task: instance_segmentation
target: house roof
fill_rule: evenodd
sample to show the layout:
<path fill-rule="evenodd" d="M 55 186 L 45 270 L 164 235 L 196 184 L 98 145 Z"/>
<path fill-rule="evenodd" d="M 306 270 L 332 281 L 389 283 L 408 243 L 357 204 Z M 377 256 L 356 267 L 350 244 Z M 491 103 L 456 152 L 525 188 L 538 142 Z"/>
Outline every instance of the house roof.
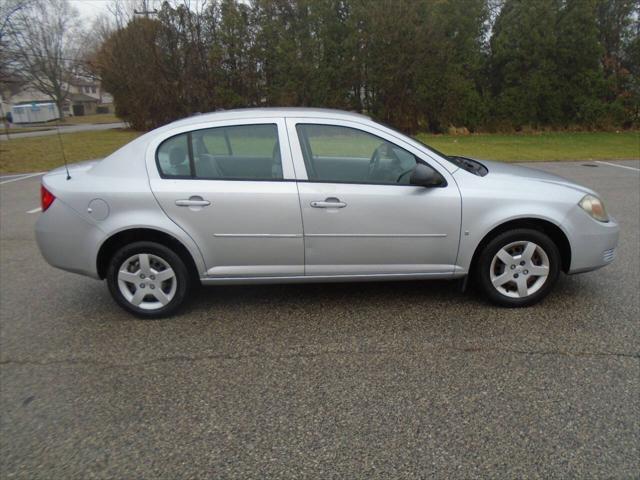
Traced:
<path fill-rule="evenodd" d="M 80 93 L 73 93 L 69 95 L 72 102 L 83 103 L 87 103 L 96 102 L 100 101 L 96 98 Z"/>
<path fill-rule="evenodd" d="M 89 78 L 75 77 L 70 82 L 72 85 L 77 86 L 96 86 L 100 82 L 97 80 Z"/>
<path fill-rule="evenodd" d="M 44 104 L 55 103 L 53 100 L 49 99 L 47 100 L 29 100 L 17 102 L 15 105 L 21 106 L 23 105 Z"/>

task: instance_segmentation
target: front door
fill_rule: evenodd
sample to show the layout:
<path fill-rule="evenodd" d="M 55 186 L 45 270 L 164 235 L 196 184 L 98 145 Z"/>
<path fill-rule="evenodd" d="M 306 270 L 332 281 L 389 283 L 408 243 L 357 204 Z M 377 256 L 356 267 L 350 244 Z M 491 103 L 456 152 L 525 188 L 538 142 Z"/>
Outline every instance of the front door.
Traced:
<path fill-rule="evenodd" d="M 289 137 L 298 140 L 292 143 L 293 155 L 299 156 L 295 163 L 297 173 L 304 168 L 306 178 L 299 177 L 298 186 L 304 226 L 305 250 L 305 271 L 307 275 L 379 275 L 410 274 L 441 275 L 453 272 L 458 247 L 460 231 L 461 199 L 457 187 L 444 169 L 440 169 L 449 181 L 445 187 L 433 188 L 409 185 L 409 177 L 419 158 L 409 150 L 412 146 L 399 147 L 399 140 L 367 126 L 343 121 L 338 122 L 290 119 L 288 123 Z"/>
<path fill-rule="evenodd" d="M 288 147 L 281 149 L 279 145 L 287 145 L 283 120 L 275 120 L 270 123 L 224 125 L 183 132 L 169 138 L 158 146 L 156 154 L 157 178 L 150 174 L 152 189 L 161 206 L 168 216 L 191 236 L 201 249 L 208 270 L 206 275 L 216 277 L 292 276 L 304 274 L 304 251 L 299 200 Z"/>

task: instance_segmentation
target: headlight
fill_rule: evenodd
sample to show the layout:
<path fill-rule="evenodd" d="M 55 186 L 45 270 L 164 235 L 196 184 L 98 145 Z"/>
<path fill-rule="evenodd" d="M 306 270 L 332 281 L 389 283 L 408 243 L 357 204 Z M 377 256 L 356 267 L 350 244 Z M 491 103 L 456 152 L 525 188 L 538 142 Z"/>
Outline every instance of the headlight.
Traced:
<path fill-rule="evenodd" d="M 588 194 L 579 202 L 579 206 L 591 216 L 596 220 L 603 222 L 608 222 L 609 218 L 606 212 L 603 202 L 598 198 L 592 195 Z"/>

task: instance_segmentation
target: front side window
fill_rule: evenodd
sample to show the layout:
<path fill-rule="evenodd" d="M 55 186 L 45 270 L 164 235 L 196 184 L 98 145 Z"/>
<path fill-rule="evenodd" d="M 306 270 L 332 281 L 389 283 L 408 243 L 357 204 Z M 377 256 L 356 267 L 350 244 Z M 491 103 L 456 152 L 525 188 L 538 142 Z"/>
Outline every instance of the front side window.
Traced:
<path fill-rule="evenodd" d="M 407 151 L 377 136 L 354 128 L 328 125 L 298 124 L 297 128 L 309 180 L 321 182 L 393 184 L 409 184 L 410 175 L 417 163 L 416 157 Z"/>
<path fill-rule="evenodd" d="M 179 178 L 184 176 L 200 179 L 261 180 L 281 180 L 283 176 L 277 126 L 273 124 L 257 124 L 214 128 L 198 130 L 173 137 L 162 143 L 158 149 L 157 160 L 161 174 L 165 177 Z M 182 156 L 183 151 L 177 148 L 184 148 L 184 156 Z"/>

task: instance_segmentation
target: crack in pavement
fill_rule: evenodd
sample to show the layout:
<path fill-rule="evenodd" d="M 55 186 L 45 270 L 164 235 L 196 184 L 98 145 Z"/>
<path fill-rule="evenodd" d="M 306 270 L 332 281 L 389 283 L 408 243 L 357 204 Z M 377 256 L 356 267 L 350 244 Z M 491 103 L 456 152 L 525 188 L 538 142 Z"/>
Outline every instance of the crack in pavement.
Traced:
<path fill-rule="evenodd" d="M 112 362 L 89 358 L 64 358 L 38 361 L 34 360 L 8 359 L 0 360 L 0 366 L 38 366 L 61 365 L 91 365 L 107 367 L 132 367 L 159 363 L 176 362 L 194 362 L 210 360 L 239 360 L 263 357 L 286 358 L 311 358 L 329 355 L 376 355 L 393 353 L 395 350 L 326 350 L 317 352 L 295 352 L 280 354 L 276 354 L 269 352 L 264 352 L 244 354 L 227 354 L 223 353 L 207 355 L 172 355 L 131 362 Z M 557 350 L 522 350 L 499 348 L 468 347 L 464 348 L 451 346 L 449 347 L 441 347 L 442 350 L 451 350 L 466 353 L 502 353 L 518 355 L 546 356 L 585 357 L 614 357 L 640 360 L 640 353 L 612 352 L 576 352 Z M 405 350 L 401 353 L 422 353 L 418 350 Z"/>
<path fill-rule="evenodd" d="M 478 352 L 482 353 L 492 351 L 497 353 L 501 352 L 506 353 L 528 355 L 552 355 L 576 357 L 620 357 L 636 359 L 640 360 L 640 353 L 612 352 L 576 352 L 557 350 L 542 350 L 538 351 L 532 350 L 521 350 L 500 348 L 494 349 L 475 348 L 471 347 L 467 348 L 463 348 L 451 347 L 451 349 L 464 352 Z"/>

